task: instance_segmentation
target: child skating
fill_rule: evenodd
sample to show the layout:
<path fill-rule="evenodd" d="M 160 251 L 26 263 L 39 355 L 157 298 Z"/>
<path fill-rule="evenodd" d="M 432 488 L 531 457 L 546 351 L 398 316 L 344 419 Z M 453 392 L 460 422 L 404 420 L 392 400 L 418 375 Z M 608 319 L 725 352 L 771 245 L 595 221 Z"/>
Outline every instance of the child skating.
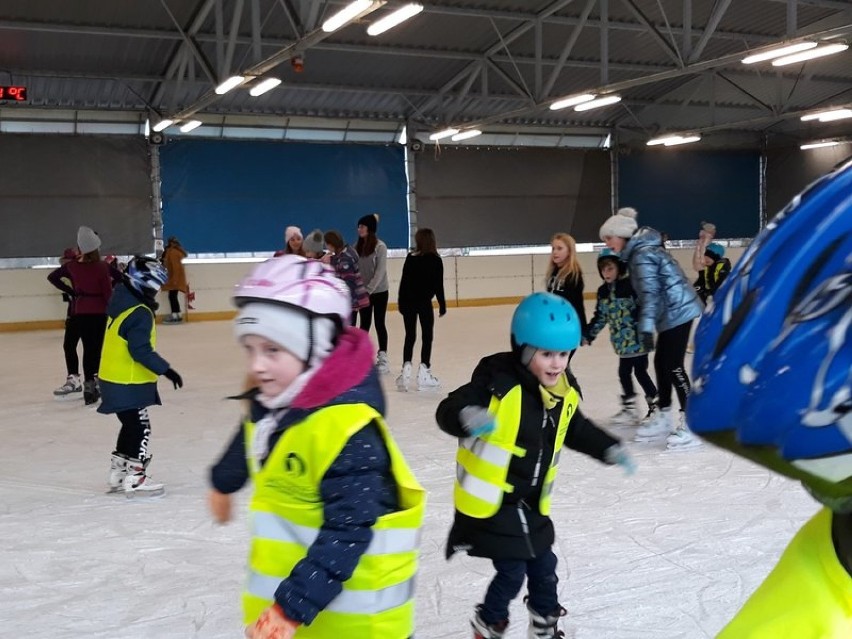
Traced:
<path fill-rule="evenodd" d="M 254 486 L 250 503 L 252 539 L 243 606 L 248 639 L 328 638 L 333 639 L 408 639 L 414 633 L 414 584 L 425 495 L 395 443 L 383 417 L 385 401 L 373 358 L 373 348 L 367 332 L 348 326 L 353 304 L 348 287 L 324 263 L 293 255 L 261 262 L 236 290 L 236 336 L 245 351 L 252 388 L 240 396 L 250 407 L 229 447 L 211 471 L 210 511 L 218 522 L 231 519 L 231 495 L 251 479 Z"/>
<path fill-rule="evenodd" d="M 496 353 L 479 361 L 470 382 L 452 392 L 437 408 L 436 420 L 443 431 L 458 438 L 454 494 L 455 516 L 446 549 L 447 558 L 460 551 L 492 560 L 496 573 L 471 621 L 474 639 L 500 639 L 509 626 L 509 604 L 519 593 L 526 577 L 528 594 L 525 600 L 529 615 L 529 638 L 556 638 L 564 636 L 557 623 L 567 613 L 558 600 L 554 528 L 549 516 L 552 491 L 562 446 L 582 452 L 608 464 L 621 464 L 630 475 L 635 469 L 633 461 L 618 440 L 596 426 L 578 411 L 579 397 L 575 379 L 566 371 L 570 352 L 579 346 L 581 331 L 577 313 L 567 301 L 551 293 L 536 293 L 525 298 L 514 312 L 511 327 L 511 352 Z"/>
<path fill-rule="evenodd" d="M 610 420 L 610 424 L 621 426 L 638 424 L 640 420 L 633 381 L 634 374 L 642 389 L 648 406 L 647 418 L 653 412 L 656 402 L 657 388 L 648 373 L 648 354 L 639 337 L 637 325 L 638 317 L 638 298 L 627 275 L 626 264 L 620 260 L 619 256 L 608 249 L 603 249 L 597 260 L 598 271 L 605 283 L 598 288 L 595 313 L 584 337 L 585 344 L 591 344 L 604 326 L 608 326 L 612 346 L 619 359 L 618 375 L 622 390 L 620 411 Z"/>
<path fill-rule="evenodd" d="M 107 308 L 107 325 L 98 375 L 103 400 L 97 411 L 104 414 L 116 414 L 121 424 L 115 448 L 111 457 L 111 466 L 108 479 L 108 492 L 123 493 L 129 496 L 158 496 L 164 494 L 164 485 L 151 480 L 146 473 L 152 457 L 148 447 L 151 430 L 148 406 L 161 404 L 157 386 L 157 378 L 162 375 L 168 378 L 176 389 L 183 386 L 182 378 L 156 351 L 156 328 L 154 315 L 157 308 L 156 295 L 167 278 L 166 270 L 158 261 L 147 257 L 135 257 L 129 263 L 122 283 L 116 286 Z"/>

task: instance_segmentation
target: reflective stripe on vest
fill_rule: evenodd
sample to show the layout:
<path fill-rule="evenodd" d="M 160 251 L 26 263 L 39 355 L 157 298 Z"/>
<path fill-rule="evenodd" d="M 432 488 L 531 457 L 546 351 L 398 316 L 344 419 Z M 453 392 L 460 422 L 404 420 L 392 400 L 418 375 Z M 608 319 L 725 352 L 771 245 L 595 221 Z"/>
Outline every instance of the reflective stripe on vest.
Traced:
<path fill-rule="evenodd" d="M 132 358 L 129 349 L 127 340 L 120 336 L 119 329 L 126 318 L 138 308 L 142 308 L 151 314 L 152 321 L 151 332 L 149 337 L 152 349 L 156 349 L 156 331 L 153 313 L 149 307 L 143 304 L 137 304 L 124 311 L 113 319 L 109 319 L 105 332 L 98 374 L 99 378 L 105 381 L 121 384 L 144 384 L 154 382 L 159 378 L 155 373 Z"/>
<path fill-rule="evenodd" d="M 261 468 L 249 459 L 249 467 L 255 487 L 251 502 L 253 535 L 248 578 L 243 598 L 246 623 L 252 623 L 273 600 L 277 588 L 303 558 L 319 534 L 324 521 L 324 505 L 320 491 L 322 479 L 351 436 L 370 423 L 377 424 L 389 452 L 392 474 L 397 484 L 400 510 L 381 516 L 372 529 L 373 539 L 341 592 L 308 626 L 300 626 L 295 637 L 346 637 L 350 639 L 403 639 L 413 635 L 413 595 L 420 533 L 425 505 L 425 493 L 417 482 L 389 433 L 379 413 L 365 404 L 346 404 L 320 409 L 284 430 Z M 245 426 L 246 443 L 254 438 L 254 424 L 247 422 Z"/>
<path fill-rule="evenodd" d="M 523 458 L 527 451 L 516 444 L 521 418 L 523 389 L 516 385 L 501 400 L 493 396 L 488 410 L 495 415 L 495 430 L 485 437 L 460 439 L 456 459 L 456 479 L 454 489 L 454 506 L 462 513 L 475 518 L 487 518 L 496 514 L 502 503 L 504 494 L 513 492 L 514 487 L 506 481 L 513 456 Z M 549 514 L 550 500 L 561 450 L 571 417 L 579 402 L 579 394 L 572 387 L 565 395 L 559 417 L 553 455 L 544 474 L 539 509 L 542 514 Z"/>

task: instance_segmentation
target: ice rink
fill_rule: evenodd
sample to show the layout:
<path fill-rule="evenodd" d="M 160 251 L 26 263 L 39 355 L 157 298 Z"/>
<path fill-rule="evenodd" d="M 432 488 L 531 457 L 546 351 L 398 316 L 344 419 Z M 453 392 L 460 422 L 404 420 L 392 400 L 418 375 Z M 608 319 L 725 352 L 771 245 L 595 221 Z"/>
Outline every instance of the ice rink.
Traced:
<path fill-rule="evenodd" d="M 176 392 L 165 379 L 159 383 L 164 405 L 152 409 L 151 475 L 168 486 L 163 499 L 131 500 L 102 493 L 119 421 L 83 407 L 82 400 L 54 402 L 51 391 L 65 381 L 61 331 L 0 333 L 2 368 L 0 472 L 0 637 L 31 639 L 237 639 L 242 637 L 239 602 L 248 542 L 245 512 L 247 490 L 240 495 L 235 520 L 226 526 L 213 525 L 206 508 L 207 472 L 236 427 L 240 405 L 223 398 L 242 389 L 243 361 L 227 321 L 160 326 L 158 349 L 184 377 L 186 387 Z M 633 477 L 572 452 L 563 453 L 554 499 L 561 602 L 569 613 L 563 624 L 566 636 L 575 639 L 697 639 L 714 636 L 771 569 L 790 537 L 819 508 L 799 485 L 707 445 L 690 451 L 665 452 L 662 444 L 633 444 L 631 428 L 612 431 L 625 438 L 640 468 Z M 455 441 L 438 430 L 433 411 L 444 394 L 467 380 L 480 356 L 507 348 L 511 306 L 455 309 L 437 321 L 433 369 L 444 385 L 441 393 L 397 393 L 393 381 L 399 366 L 403 335 L 401 316 L 389 312 L 390 358 L 395 374 L 385 377 L 389 425 L 429 496 L 417 590 L 417 639 L 471 637 L 468 620 L 492 575 L 490 562 L 458 555 L 447 563 L 443 547 L 451 518 Z M 618 407 L 617 361 L 604 331 L 592 347 L 580 349 L 571 365 L 586 395 L 582 410 L 602 424 Z M 513 605 L 509 639 L 526 638 L 527 617 L 519 598 Z"/>

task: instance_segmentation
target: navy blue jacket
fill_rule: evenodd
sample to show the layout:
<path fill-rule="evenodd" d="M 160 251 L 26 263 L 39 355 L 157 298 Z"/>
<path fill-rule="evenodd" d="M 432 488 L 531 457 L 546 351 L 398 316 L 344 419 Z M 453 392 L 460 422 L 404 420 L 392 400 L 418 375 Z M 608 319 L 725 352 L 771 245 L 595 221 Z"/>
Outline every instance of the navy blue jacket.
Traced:
<path fill-rule="evenodd" d="M 151 312 L 144 308 L 137 308 L 125 318 L 119 329 L 119 335 L 127 341 L 130 354 L 132 358 L 159 376 L 165 373 L 171 365 L 154 350 L 150 339 L 153 322 L 153 313 L 157 304 L 133 291 L 123 282 L 116 286 L 107 308 L 108 325 L 115 321 L 116 317 L 128 309 L 141 303 L 151 308 Z M 140 384 L 120 384 L 99 380 L 102 402 L 97 412 L 107 414 L 142 408 L 161 404 L 156 382 Z"/>

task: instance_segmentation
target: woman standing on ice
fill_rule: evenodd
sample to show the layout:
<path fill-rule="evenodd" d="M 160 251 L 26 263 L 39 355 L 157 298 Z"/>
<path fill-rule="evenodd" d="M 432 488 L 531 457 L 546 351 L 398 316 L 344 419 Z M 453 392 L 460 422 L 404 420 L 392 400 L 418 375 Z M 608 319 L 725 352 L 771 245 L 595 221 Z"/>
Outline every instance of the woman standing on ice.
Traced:
<path fill-rule="evenodd" d="M 584 286 L 581 266 L 577 258 L 575 239 L 567 233 L 556 233 L 551 240 L 551 255 L 546 274 L 546 290 L 563 298 L 571 304 L 577 314 L 580 324 L 581 334 L 585 334 L 587 329 L 587 322 L 583 296 Z M 574 350 L 569 357 L 569 363 L 573 356 Z"/>

